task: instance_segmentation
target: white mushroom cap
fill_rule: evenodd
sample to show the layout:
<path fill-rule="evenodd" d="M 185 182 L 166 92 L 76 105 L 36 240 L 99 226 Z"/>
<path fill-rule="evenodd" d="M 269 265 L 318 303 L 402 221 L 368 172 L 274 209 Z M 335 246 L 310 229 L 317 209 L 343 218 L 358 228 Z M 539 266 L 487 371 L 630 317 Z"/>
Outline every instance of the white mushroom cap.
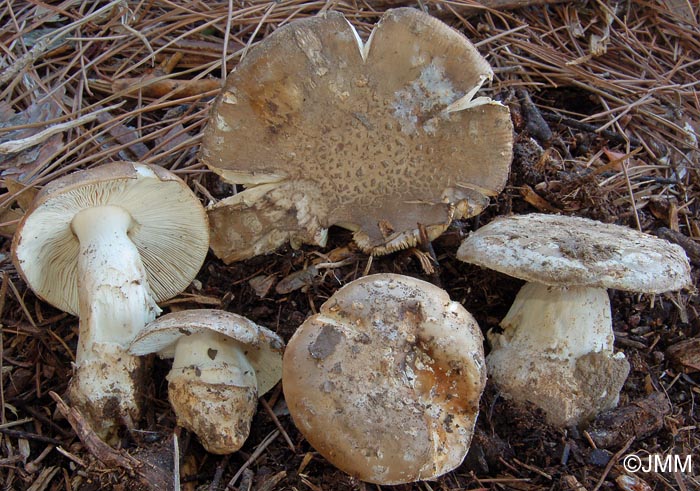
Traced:
<path fill-rule="evenodd" d="M 410 8 L 387 10 L 364 46 L 350 23 L 340 13 L 328 12 L 312 18 L 290 22 L 255 46 L 231 74 L 214 106 L 203 139 L 201 159 L 226 180 L 250 187 L 245 191 L 210 208 L 213 252 L 227 262 L 274 250 L 285 242 L 324 244 L 328 227 L 338 225 L 354 231 L 357 244 L 365 251 L 378 255 L 414 245 L 419 235 L 417 223 L 424 225 L 431 240 L 443 232 L 453 218 L 476 215 L 505 185 L 512 155 L 512 128 L 508 108 L 485 97 L 474 97 L 481 85 L 493 75 L 488 63 L 462 34 L 429 15 Z"/>
<path fill-rule="evenodd" d="M 468 236 L 459 248 L 457 256 L 460 260 L 498 271 L 524 280 L 552 286 L 589 286 L 647 293 L 659 293 L 689 287 L 691 283 L 689 262 L 682 248 L 665 240 L 624 227 L 579 217 L 539 214 L 530 214 L 498 218 Z"/>
<path fill-rule="evenodd" d="M 203 208 L 195 196 L 181 179 L 163 168 L 138 163 L 116 162 L 62 177 L 47 184 L 38 195 L 18 227 L 13 240 L 14 261 L 18 271 L 38 296 L 61 310 L 77 315 L 79 310 L 77 273 L 78 267 L 79 241 L 71 229 L 71 221 L 78 212 L 89 207 L 111 205 L 120 207 L 130 214 L 135 224 L 130 230 L 129 235 L 139 252 L 147 274 L 150 290 L 158 302 L 168 299 L 185 289 L 199 271 L 208 250 L 209 235 L 207 219 Z"/>
<path fill-rule="evenodd" d="M 178 340 L 182 337 L 212 331 L 233 339 L 242 345 L 247 359 L 255 370 L 259 395 L 266 393 L 281 379 L 282 367 L 281 357 L 284 344 L 280 337 L 272 331 L 240 315 L 225 311 L 213 309 L 193 309 L 164 315 L 152 322 L 131 344 L 129 353 L 140 356 L 156 352 L 162 358 L 174 358 Z"/>
<path fill-rule="evenodd" d="M 486 378 L 481 333 L 475 319 L 458 303 L 452 301 L 444 290 L 420 280 L 395 274 L 377 274 L 355 280 L 339 290 L 321 306 L 320 312 L 306 320 L 288 343 L 283 362 L 283 387 L 286 401 L 295 424 L 314 448 L 340 469 L 362 480 L 382 484 L 396 484 L 437 477 L 461 465 L 469 447 Z"/>

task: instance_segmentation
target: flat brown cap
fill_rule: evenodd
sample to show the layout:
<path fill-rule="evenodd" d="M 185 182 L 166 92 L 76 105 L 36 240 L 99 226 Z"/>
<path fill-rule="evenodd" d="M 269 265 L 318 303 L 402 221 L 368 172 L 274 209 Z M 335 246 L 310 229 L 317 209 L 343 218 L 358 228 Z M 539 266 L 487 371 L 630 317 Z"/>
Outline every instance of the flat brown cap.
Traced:
<path fill-rule="evenodd" d="M 321 306 L 319 313 L 306 320 L 289 341 L 283 360 L 283 387 L 286 401 L 295 424 L 314 448 L 340 469 L 362 480 L 382 484 L 395 484 L 434 478 L 460 466 L 469 447 L 486 378 L 481 332 L 476 322 L 461 304 L 452 301 L 444 290 L 421 280 L 396 274 L 375 274 L 355 280 L 339 290 Z"/>
<path fill-rule="evenodd" d="M 203 139 L 201 159 L 226 180 L 248 186 L 247 190 L 210 208 L 213 251 L 228 262 L 272 251 L 285 242 L 324 244 L 328 227 L 337 224 L 354 231 L 357 244 L 366 252 L 379 255 L 416 244 L 419 223 L 425 226 L 431 240 L 441 234 L 454 218 L 476 215 L 505 185 L 512 155 L 512 127 L 507 107 L 474 94 L 493 75 L 487 62 L 461 33 L 417 10 L 402 8 L 385 12 L 364 47 L 349 22 L 339 13 L 329 12 L 316 17 L 292 22 L 278 30 L 252 49 L 231 75 L 215 103 Z"/>

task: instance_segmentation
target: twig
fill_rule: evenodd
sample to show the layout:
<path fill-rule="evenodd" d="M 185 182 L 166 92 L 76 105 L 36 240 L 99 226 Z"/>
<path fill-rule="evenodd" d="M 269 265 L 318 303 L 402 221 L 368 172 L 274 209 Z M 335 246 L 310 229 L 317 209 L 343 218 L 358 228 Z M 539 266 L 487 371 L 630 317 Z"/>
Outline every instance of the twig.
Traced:
<path fill-rule="evenodd" d="M 136 475 L 143 484 L 157 490 L 168 490 L 173 483 L 163 470 L 136 458 L 123 451 L 115 450 L 100 439 L 77 409 L 69 407 L 54 391 L 48 393 L 56 403 L 58 410 L 68 421 L 85 447 L 104 465 L 108 467 L 117 467 L 126 470 L 131 476 Z"/>
<path fill-rule="evenodd" d="M 534 472 L 544 477 L 549 480 L 552 480 L 552 476 L 546 473 L 540 469 L 536 467 L 522 462 L 516 458 L 513 458 L 513 461 L 518 465 L 524 468 Z"/>
<path fill-rule="evenodd" d="M 547 143 L 552 140 L 553 134 L 543 117 L 542 113 L 539 109 L 533 102 L 528 91 L 521 88 L 515 90 L 520 101 L 522 114 L 525 120 L 525 125 L 524 130 L 540 142 Z"/>
<path fill-rule="evenodd" d="M 605 468 L 599 480 L 595 486 L 592 491 L 598 491 L 603 484 L 607 476 L 612 468 L 617 462 L 622 455 L 629 449 L 631 445 L 634 441 L 636 437 L 632 436 L 626 443 L 618 452 L 613 455 L 608 463 Z"/>
<path fill-rule="evenodd" d="M 290 449 L 292 452 L 296 452 L 296 449 L 291 439 L 270 406 L 264 398 L 260 398 L 260 402 L 264 409 L 273 421 L 281 433 Z"/>
<path fill-rule="evenodd" d="M 233 490 L 235 483 L 241 475 L 263 452 L 280 434 L 280 430 L 275 430 L 267 436 L 258 446 L 248 459 L 239 469 L 226 486 L 226 490 Z"/>
<path fill-rule="evenodd" d="M 31 486 L 27 488 L 26 487 L 27 491 L 44 491 L 48 486 L 55 475 L 61 468 L 57 466 L 49 466 L 40 471 L 39 475 L 36 478 Z"/>
<path fill-rule="evenodd" d="M 0 433 L 12 438 L 20 438 L 46 443 L 57 446 L 62 445 L 64 442 L 56 439 L 36 434 L 18 430 L 14 430 L 6 428 L 0 428 Z"/>
<path fill-rule="evenodd" d="M 661 227 L 656 231 L 656 235 L 662 238 L 679 245 L 684 249 L 691 263 L 696 266 L 700 266 L 700 245 L 682 233 L 670 229 L 665 227 Z"/>
<path fill-rule="evenodd" d="M 87 464 L 81 459 L 70 452 L 66 450 L 60 446 L 58 446 L 55 450 L 73 462 L 79 465 L 84 468 L 86 468 Z"/>
<path fill-rule="evenodd" d="M 565 126 L 568 126 L 575 129 L 591 133 L 598 133 L 611 142 L 617 145 L 624 145 L 629 141 L 630 145 L 636 147 L 641 146 L 641 141 L 635 137 L 629 136 L 623 136 L 613 131 L 607 129 L 601 130 L 599 126 L 589 123 L 585 123 L 573 118 L 546 111 L 541 111 L 541 115 L 546 121 Z"/>
<path fill-rule="evenodd" d="M 126 102 L 124 101 L 114 105 L 99 109 L 89 114 L 84 115 L 75 120 L 62 123 L 52 126 L 34 135 L 21 139 L 0 143 L 0 155 L 5 155 L 19 152 L 26 149 L 34 146 L 44 141 L 53 135 L 95 120 L 99 114 L 121 107 Z"/>
<path fill-rule="evenodd" d="M 57 424 L 40 411 L 39 411 L 30 403 L 21 399 L 12 403 L 16 406 L 21 408 L 25 412 L 29 413 L 35 419 L 46 425 L 65 437 L 73 437 L 74 435 L 70 432 Z"/>
<path fill-rule="evenodd" d="M 224 472 L 229 462 L 230 455 L 225 455 L 221 460 L 217 466 L 214 476 L 209 486 L 208 491 L 218 491 L 220 483 L 223 477 Z"/>
<path fill-rule="evenodd" d="M 24 418 L 24 419 L 8 422 L 0 424 L 0 432 L 2 429 L 6 429 L 11 427 L 20 425 L 33 421 L 33 418 Z"/>
<path fill-rule="evenodd" d="M 53 445 L 47 445 L 44 449 L 40 454 L 40 455 L 33 460 L 25 464 L 25 470 L 31 473 L 37 472 L 40 468 L 40 466 L 43 461 L 56 447 Z"/>
<path fill-rule="evenodd" d="M 217 79 L 201 79 L 191 80 L 175 79 L 170 75 L 164 75 L 162 76 L 150 76 L 134 78 L 124 78 L 116 80 L 112 83 L 112 87 L 113 91 L 133 96 L 135 92 L 144 97 L 161 98 L 169 98 L 178 99 L 206 94 L 208 92 L 220 89 L 221 81 Z"/>

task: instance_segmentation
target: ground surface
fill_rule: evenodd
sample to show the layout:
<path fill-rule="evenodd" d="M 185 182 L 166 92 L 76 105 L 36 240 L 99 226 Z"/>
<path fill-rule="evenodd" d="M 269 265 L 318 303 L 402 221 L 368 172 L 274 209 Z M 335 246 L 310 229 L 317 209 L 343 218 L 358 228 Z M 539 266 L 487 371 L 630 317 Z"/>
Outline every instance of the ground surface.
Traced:
<path fill-rule="evenodd" d="M 13 227 L 36 187 L 72 170 L 122 158 L 162 164 L 183 176 L 206 204 L 231 192 L 197 162 L 198 138 L 221 75 L 232 68 L 245 48 L 294 18 L 311 15 L 328 6 L 323 2 L 67 2 L 53 5 L 25 2 L 0 2 L 0 143 L 30 137 L 50 124 L 69 123 L 53 136 L 40 137 L 41 145 L 0 154 L 3 181 L 0 310 L 2 324 L 0 412 L 0 488 L 41 490 L 146 489 L 149 481 L 163 488 L 173 485 L 174 435 L 177 439 L 182 489 L 296 490 L 377 490 L 334 469 L 306 443 L 286 413 L 279 387 L 263 398 L 244 449 L 226 458 L 207 454 L 190 434 L 177 428 L 166 395 L 167 361 L 153 360 L 153 374 L 145 391 L 148 403 L 138 431 L 124 433 L 120 450 L 112 451 L 75 435 L 82 425 L 62 414 L 50 392 L 65 396 L 77 339 L 77 320 L 38 300 L 18 276 L 9 257 Z M 515 156 L 507 188 L 480 217 L 454 223 L 433 245 L 438 264 L 433 275 L 426 272 L 413 252 L 401 252 L 372 260 L 354 250 L 345 265 L 305 278 L 292 292 L 278 293 L 279 283 L 335 249 L 352 247 L 350 233 L 333 227 L 327 248 L 282 249 L 275 253 L 227 266 L 210 254 L 194 284 L 184 293 L 163 305 L 163 309 L 221 308 L 244 315 L 289 339 L 296 327 L 339 287 L 366 272 L 399 272 L 439 284 L 473 313 L 484 331 L 497 326 L 522 283 L 457 261 L 453 256 L 462 238 L 498 215 L 539 211 L 585 216 L 658 234 L 681 244 L 697 267 L 700 222 L 697 130 L 700 126 L 698 12 L 696 2 L 577 2 L 489 12 L 464 8 L 468 2 L 425 2 L 424 7 L 471 38 L 493 66 L 497 76 L 487 92 L 510 106 L 516 131 Z M 625 353 L 633 368 L 621 394 L 620 407 L 585 428 L 549 428 L 537 411 L 508 404 L 490 384 L 484 395 L 472 449 L 463 466 L 434 482 L 397 486 L 396 490 L 681 490 L 700 489 L 700 348 L 691 340 L 700 337 L 699 298 L 691 291 L 652 297 L 610 291 L 617 348 Z M 626 474 L 621 461 L 626 454 L 694 456 L 692 471 Z M 332 7 L 345 13 L 364 37 L 383 9 L 396 4 L 419 6 L 418 2 L 337 2 Z M 187 92 L 173 93 L 164 80 L 188 80 Z M 227 43 L 226 67 L 222 67 L 224 39 Z"/>

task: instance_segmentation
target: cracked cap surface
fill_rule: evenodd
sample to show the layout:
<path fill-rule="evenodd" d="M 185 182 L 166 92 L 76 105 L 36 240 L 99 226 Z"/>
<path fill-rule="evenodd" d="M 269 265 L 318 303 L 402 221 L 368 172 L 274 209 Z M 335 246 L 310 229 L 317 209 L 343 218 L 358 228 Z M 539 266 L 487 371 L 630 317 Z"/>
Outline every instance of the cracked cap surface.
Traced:
<path fill-rule="evenodd" d="M 471 234 L 462 243 L 457 253 L 458 259 L 528 281 L 554 286 L 588 286 L 646 293 L 660 293 L 691 286 L 690 267 L 687 256 L 682 248 L 665 240 L 625 227 L 580 217 L 540 214 L 530 214 L 498 218 Z"/>
<path fill-rule="evenodd" d="M 462 34 L 422 12 L 405 8 L 386 11 L 364 46 L 353 28 L 341 14 L 332 12 L 287 24 L 253 48 L 228 78 L 227 83 L 215 103 L 204 136 L 201 159 L 226 180 L 249 187 L 243 192 L 210 208 L 213 252 L 228 262 L 272 251 L 290 239 L 293 244 L 308 243 L 323 244 L 329 226 L 340 225 L 355 232 L 354 239 L 365 252 L 379 255 L 416 244 L 419 223 L 425 226 L 430 240 L 440 235 L 454 218 L 476 215 L 505 185 L 512 155 L 512 126 L 507 107 L 474 94 L 493 75 L 487 62 Z"/>

